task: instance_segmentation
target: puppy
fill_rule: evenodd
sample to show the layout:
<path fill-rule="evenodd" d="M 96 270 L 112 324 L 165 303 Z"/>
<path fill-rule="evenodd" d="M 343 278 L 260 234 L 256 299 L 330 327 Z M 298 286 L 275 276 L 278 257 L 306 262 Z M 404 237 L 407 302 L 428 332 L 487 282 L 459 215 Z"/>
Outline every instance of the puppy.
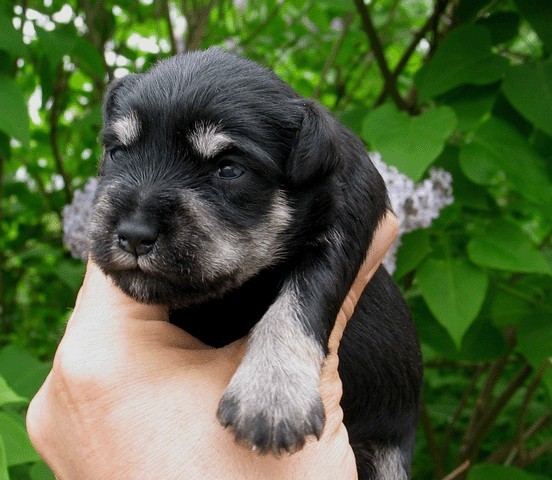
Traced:
<path fill-rule="evenodd" d="M 360 267 L 375 230 L 389 206 L 385 186 L 360 141 L 321 106 L 298 95 L 271 72 L 254 63 L 217 49 L 180 55 L 160 63 L 145 74 L 128 76 L 112 84 L 105 98 L 103 141 L 105 151 L 99 171 L 99 184 L 90 226 L 92 257 L 123 291 L 141 302 L 167 304 L 171 311 L 171 321 L 212 346 L 221 346 L 250 333 L 246 355 L 221 400 L 217 414 L 222 425 L 231 428 L 238 440 L 261 452 L 293 452 L 303 447 L 306 437 L 321 435 L 325 419 L 318 384 L 329 335 L 340 307 Z M 406 305 L 386 271 L 381 267 L 369 284 L 344 335 L 339 352 L 344 393 L 341 404 L 361 479 L 408 479 L 422 376 L 419 346 Z"/>

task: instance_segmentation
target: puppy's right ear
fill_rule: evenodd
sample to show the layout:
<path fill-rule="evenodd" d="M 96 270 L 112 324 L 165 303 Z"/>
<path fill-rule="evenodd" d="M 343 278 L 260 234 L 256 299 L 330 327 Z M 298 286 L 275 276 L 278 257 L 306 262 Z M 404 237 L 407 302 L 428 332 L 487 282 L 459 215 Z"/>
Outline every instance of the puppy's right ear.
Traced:
<path fill-rule="evenodd" d="M 312 100 L 301 100 L 303 111 L 303 117 L 300 129 L 297 134 L 287 166 L 288 177 L 295 186 L 307 183 L 334 172 L 341 162 L 340 149 L 340 124 L 325 108 Z"/>
<path fill-rule="evenodd" d="M 112 81 L 108 87 L 105 97 L 103 107 L 103 112 L 105 124 L 111 118 L 117 117 L 117 113 L 121 111 L 121 106 L 124 99 L 132 90 L 139 78 L 139 74 L 131 74 Z"/>

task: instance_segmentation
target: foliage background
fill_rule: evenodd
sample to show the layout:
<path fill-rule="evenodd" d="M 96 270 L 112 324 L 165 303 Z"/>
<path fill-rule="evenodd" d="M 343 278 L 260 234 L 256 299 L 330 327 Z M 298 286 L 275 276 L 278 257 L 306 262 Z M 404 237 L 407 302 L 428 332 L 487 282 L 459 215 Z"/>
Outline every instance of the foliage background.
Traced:
<path fill-rule="evenodd" d="M 453 174 L 455 201 L 430 228 L 404 235 L 394 275 L 410 303 L 422 343 L 426 366 L 425 389 L 413 469 L 414 479 L 545 479 L 552 470 L 551 418 L 552 371 L 549 367 L 552 348 L 552 4 L 546 0 L 335 0 L 302 1 L 210 0 L 7 0 L 0 5 L 0 480 L 54 478 L 28 443 L 23 420 L 26 405 L 45 376 L 83 274 L 83 264 L 71 258 L 61 243 L 61 210 L 94 171 L 101 153 L 97 142 L 102 94 L 109 79 L 131 72 L 143 72 L 159 59 L 184 50 L 220 45 L 268 66 L 303 95 L 318 99 L 364 139 L 368 147 L 415 180 L 426 178 L 428 166 L 441 166 Z"/>

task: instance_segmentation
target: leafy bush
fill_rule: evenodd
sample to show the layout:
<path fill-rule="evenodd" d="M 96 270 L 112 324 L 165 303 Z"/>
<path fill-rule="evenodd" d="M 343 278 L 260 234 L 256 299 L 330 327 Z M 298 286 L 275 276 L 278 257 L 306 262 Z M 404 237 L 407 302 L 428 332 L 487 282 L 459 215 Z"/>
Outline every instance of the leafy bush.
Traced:
<path fill-rule="evenodd" d="M 256 1 L 252 0 L 126 1 L 27 0 L 0 5 L 0 309 L 1 318 L 0 389 L 0 477 L 21 478 L 48 478 L 22 433 L 22 414 L 47 366 L 30 358 L 51 359 L 82 277 L 83 263 L 72 259 L 61 243 L 61 211 L 97 168 L 101 100 L 107 81 L 130 71 L 143 72 L 158 59 L 182 50 L 217 45 L 233 50 L 270 67 L 304 96 L 317 98 L 364 139 L 369 149 L 381 152 L 383 159 L 416 181 L 424 179 L 430 167 L 440 167 L 452 173 L 455 200 L 430 227 L 403 235 L 394 274 L 410 303 L 422 343 L 426 365 L 424 400 L 414 463 L 414 478 L 539 479 L 552 470 L 550 455 L 552 374 L 550 367 L 552 300 L 552 4 L 542 0 L 380 0 Z M 23 365 L 36 372 L 24 386 Z"/>

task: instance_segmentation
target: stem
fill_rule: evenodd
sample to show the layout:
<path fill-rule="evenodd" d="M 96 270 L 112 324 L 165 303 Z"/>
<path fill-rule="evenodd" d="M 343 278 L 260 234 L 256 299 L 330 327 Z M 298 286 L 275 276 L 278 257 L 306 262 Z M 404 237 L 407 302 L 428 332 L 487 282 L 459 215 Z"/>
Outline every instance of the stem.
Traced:
<path fill-rule="evenodd" d="M 401 96 L 397 88 L 396 82 L 392 75 L 385 58 L 383 47 L 372 20 L 369 8 L 362 0 L 353 0 L 361 17 L 363 29 L 368 38 L 377 63 L 384 80 L 384 87 L 388 94 L 399 109 L 409 111 L 412 109 Z"/>

